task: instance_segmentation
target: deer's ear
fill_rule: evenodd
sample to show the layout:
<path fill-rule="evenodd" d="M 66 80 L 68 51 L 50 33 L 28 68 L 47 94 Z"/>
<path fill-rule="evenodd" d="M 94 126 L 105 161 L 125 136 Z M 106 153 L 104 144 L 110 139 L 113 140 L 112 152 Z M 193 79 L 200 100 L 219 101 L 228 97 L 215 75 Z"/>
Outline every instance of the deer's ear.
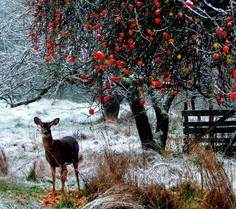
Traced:
<path fill-rule="evenodd" d="M 57 118 L 55 119 L 49 123 L 51 125 L 49 126 L 57 125 L 59 123 L 60 119 L 61 118 Z"/>
<path fill-rule="evenodd" d="M 42 126 L 42 122 L 41 121 L 38 117 L 34 117 L 34 120 L 35 124 Z"/>

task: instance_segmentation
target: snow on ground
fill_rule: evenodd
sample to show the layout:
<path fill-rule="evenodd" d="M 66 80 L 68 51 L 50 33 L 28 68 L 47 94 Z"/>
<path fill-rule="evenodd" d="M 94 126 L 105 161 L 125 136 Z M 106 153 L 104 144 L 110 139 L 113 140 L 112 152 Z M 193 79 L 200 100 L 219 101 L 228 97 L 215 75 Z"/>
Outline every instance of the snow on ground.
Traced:
<path fill-rule="evenodd" d="M 35 161 L 38 171 L 38 179 L 50 181 L 51 177 L 49 166 L 45 159 L 44 150 L 42 146 L 39 128 L 32 120 L 36 116 L 45 121 L 50 121 L 58 117 L 61 119 L 60 123 L 56 126 L 52 128 L 52 133 L 55 139 L 67 135 L 73 135 L 79 138 L 80 152 L 83 158 L 79 168 L 81 176 L 87 176 L 93 174 L 96 168 L 94 159 L 105 150 L 109 150 L 116 153 L 124 152 L 139 155 L 143 154 L 135 125 L 133 119 L 128 117 L 130 110 L 128 106 L 124 105 L 121 108 L 120 115 L 121 121 L 117 122 L 109 121 L 105 122 L 99 121 L 102 113 L 98 111 L 92 116 L 88 114 L 89 105 L 85 103 L 78 104 L 67 100 L 52 100 L 44 99 L 26 106 L 22 106 L 12 109 L 4 103 L 0 101 L 0 148 L 3 148 L 8 158 L 9 164 L 9 175 L 26 178 Z M 140 177 L 141 180 L 147 177 L 147 181 L 160 183 L 168 186 L 173 186 L 186 180 L 193 181 L 199 180 L 200 176 L 189 158 L 181 153 L 176 152 L 168 157 L 153 153 L 149 154 L 151 159 L 145 167 L 134 170 L 135 175 Z M 232 182 L 234 188 L 236 191 L 236 164 L 235 159 L 224 160 L 226 170 Z M 173 143 L 178 143 L 177 140 L 181 141 L 180 127 L 176 125 L 175 131 L 171 130 L 171 135 L 176 132 L 178 135 Z M 69 170 L 68 186 L 74 185 L 75 181 L 72 169 Z"/>

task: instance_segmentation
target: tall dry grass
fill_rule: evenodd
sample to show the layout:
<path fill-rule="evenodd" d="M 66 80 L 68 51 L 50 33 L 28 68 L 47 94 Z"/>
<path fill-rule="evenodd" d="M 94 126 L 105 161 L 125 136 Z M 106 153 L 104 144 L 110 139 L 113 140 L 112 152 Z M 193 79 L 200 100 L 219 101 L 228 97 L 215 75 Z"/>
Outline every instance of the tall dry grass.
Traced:
<path fill-rule="evenodd" d="M 155 183 L 145 182 L 140 182 L 140 176 L 136 176 L 130 171 L 137 169 L 144 169 L 149 160 L 148 157 L 140 155 L 135 156 L 129 153 L 116 154 L 110 151 L 105 151 L 103 155 L 97 158 L 97 172 L 93 176 L 86 179 L 85 190 L 89 203 L 83 209 L 92 208 L 116 209 L 120 208 L 135 209 L 143 208 L 147 209 L 151 208 L 156 209 L 183 209 L 187 208 L 212 209 L 232 209 L 236 208 L 235 195 L 227 175 L 222 164 L 217 158 L 212 150 L 203 148 L 197 145 L 192 147 L 191 153 L 191 157 L 198 158 L 198 162 L 197 166 L 199 171 L 202 175 L 203 186 L 196 182 L 195 184 L 191 181 L 182 182 L 178 185 L 172 188 L 167 188 L 163 185 Z"/>
<path fill-rule="evenodd" d="M 227 175 L 223 166 L 223 162 L 217 159 L 216 155 L 210 147 L 203 147 L 196 145 L 192 145 L 191 149 L 196 157 L 198 158 L 198 168 L 202 176 L 203 184 L 207 192 L 203 199 L 202 206 L 203 209 L 225 209 L 236 208 L 236 197 L 234 192 L 230 181 Z"/>

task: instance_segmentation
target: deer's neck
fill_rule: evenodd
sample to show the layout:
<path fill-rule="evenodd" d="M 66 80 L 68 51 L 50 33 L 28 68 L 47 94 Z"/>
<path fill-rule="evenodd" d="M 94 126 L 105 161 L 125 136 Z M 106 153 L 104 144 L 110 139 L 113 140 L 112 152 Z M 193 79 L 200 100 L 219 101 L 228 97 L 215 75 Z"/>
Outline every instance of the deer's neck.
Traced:
<path fill-rule="evenodd" d="M 44 136 L 43 134 L 42 139 L 44 148 L 48 151 L 50 151 L 52 149 L 53 139 L 51 135 L 47 136 Z"/>

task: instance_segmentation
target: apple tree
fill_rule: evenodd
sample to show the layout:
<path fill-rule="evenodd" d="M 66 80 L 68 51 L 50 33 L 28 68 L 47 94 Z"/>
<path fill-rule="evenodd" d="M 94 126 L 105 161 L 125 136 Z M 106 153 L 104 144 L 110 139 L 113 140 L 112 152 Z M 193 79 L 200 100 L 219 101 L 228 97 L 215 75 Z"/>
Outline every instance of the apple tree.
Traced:
<path fill-rule="evenodd" d="M 163 132 L 161 141 L 164 148 L 167 137 L 168 125 L 168 115 L 162 112 L 168 112 L 174 98 L 183 90 L 189 93 L 190 99 L 192 93 L 196 92 L 207 98 L 215 98 L 219 105 L 232 105 L 234 87 L 235 57 L 235 27 L 233 27 L 233 19 L 235 11 L 235 2 L 224 1 L 224 3 L 220 5 L 213 1 L 157 1 L 116 1 L 99 3 L 95 4 L 94 8 L 87 9 L 86 20 L 85 26 L 88 30 L 92 30 L 101 45 L 99 51 L 94 52 L 94 60 L 93 65 L 99 74 L 102 72 L 100 66 L 106 65 L 106 72 L 102 71 L 103 79 L 115 86 L 111 91 L 118 89 L 119 92 L 127 97 L 130 103 L 131 109 L 135 117 L 141 140 L 145 143 L 145 139 L 149 138 L 148 142 L 152 145 L 152 137 L 143 106 L 143 97 L 150 96 L 157 118 L 157 131 L 161 130 Z M 93 30 L 98 25 L 99 25 L 99 30 Z M 187 97 L 185 101 L 187 104 L 190 100 Z M 156 94 L 162 94 L 161 99 Z"/>
<path fill-rule="evenodd" d="M 44 63 L 48 70 L 36 70 L 34 83 L 51 83 L 45 91 L 37 91 L 39 95 L 68 83 L 86 87 L 103 105 L 106 110 L 112 98 L 119 96 L 126 98 L 133 113 L 143 147 L 157 150 L 165 147 L 169 123 L 168 112 L 173 100 L 182 92 L 187 92 L 186 104 L 198 94 L 210 99 L 215 99 L 219 105 L 232 106 L 236 96 L 235 79 L 236 75 L 235 62 L 235 7 L 235 1 L 223 0 L 221 4 L 213 0 L 197 0 L 193 1 L 171 0 L 119 1 L 121 0 L 107 1 L 47 0 L 29 0 L 25 2 L 28 7 L 26 14 L 32 22 L 30 34 L 32 47 L 37 55 L 43 57 Z M 155 141 L 145 108 L 145 101 L 150 101 L 155 111 L 157 120 L 156 127 L 156 132 L 161 132 L 160 145 Z M 95 114 L 92 106 L 88 113 Z M 118 107 L 121 100 L 118 100 L 116 107 Z M 30 101 L 39 98 L 35 96 Z M 31 80 L 29 75 L 26 80 Z M 43 89 L 38 87 L 34 90 Z"/>

